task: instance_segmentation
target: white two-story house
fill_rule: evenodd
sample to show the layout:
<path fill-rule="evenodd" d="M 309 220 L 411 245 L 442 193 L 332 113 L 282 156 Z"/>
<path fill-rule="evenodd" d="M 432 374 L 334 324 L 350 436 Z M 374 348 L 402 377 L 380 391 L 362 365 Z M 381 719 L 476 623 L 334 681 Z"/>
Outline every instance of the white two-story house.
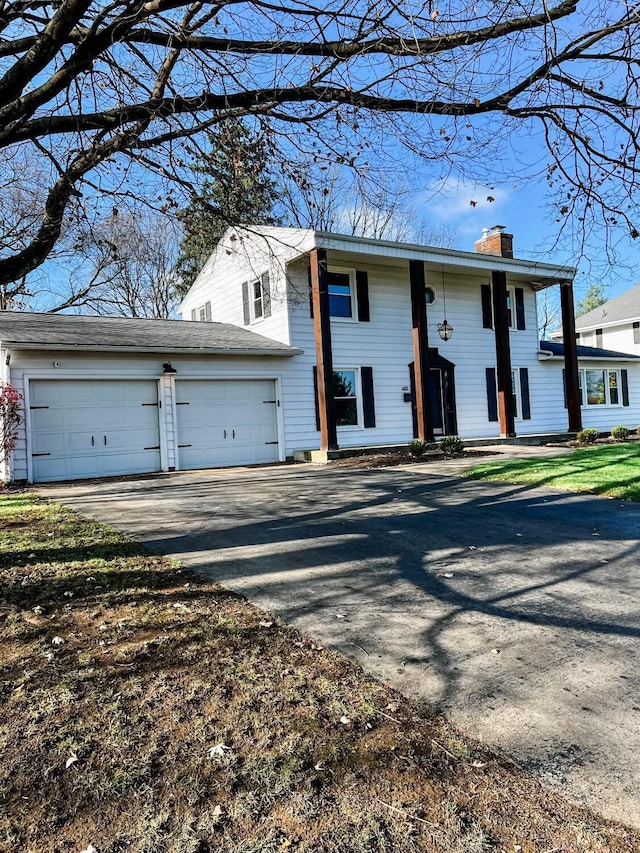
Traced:
<path fill-rule="evenodd" d="M 9 384 L 23 396 L 23 415 L 12 454 L 0 463 L 0 480 L 46 481 L 275 462 L 310 453 L 327 456 L 333 449 L 405 445 L 413 436 L 430 440 L 444 434 L 493 440 L 541 437 L 593 425 L 604 432 L 620 422 L 633 429 L 640 421 L 640 369 L 638 356 L 575 345 L 571 268 L 512 258 L 512 238 L 499 227 L 484 235 L 473 253 L 285 228 L 230 228 L 181 304 L 182 321 L 0 312 L 0 387 Z M 545 287 L 560 287 L 566 345 L 537 342 L 536 293 Z"/>
<path fill-rule="evenodd" d="M 631 399 L 639 400 L 634 359 L 615 352 L 600 353 L 580 349 L 581 362 L 601 375 L 607 398 L 602 408 L 581 406 L 581 379 L 575 350 L 565 355 L 562 345 L 539 346 L 535 293 L 549 286 L 561 287 L 566 323 L 573 324 L 572 268 L 512 258 L 512 237 L 498 227 L 479 240 L 473 253 L 284 228 L 229 229 L 179 308 L 184 320 L 210 318 L 242 326 L 304 351 L 288 364 L 286 375 L 279 376 L 287 455 L 318 448 L 379 446 L 404 443 L 414 435 L 428 439 L 444 434 L 458 434 L 464 438 L 527 436 L 578 429 L 584 424 L 606 430 L 614 423 L 638 420 L 638 411 L 630 418 Z M 566 375 L 576 373 L 573 390 Z"/>

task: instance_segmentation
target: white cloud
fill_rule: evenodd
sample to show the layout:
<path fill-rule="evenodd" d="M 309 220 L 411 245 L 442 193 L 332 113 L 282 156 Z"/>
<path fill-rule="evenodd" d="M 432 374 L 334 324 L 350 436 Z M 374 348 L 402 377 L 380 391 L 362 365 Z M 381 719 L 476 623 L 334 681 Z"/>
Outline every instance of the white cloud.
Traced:
<path fill-rule="evenodd" d="M 431 183 L 418 197 L 417 202 L 425 211 L 431 221 L 444 224 L 455 224 L 457 232 L 463 236 L 471 233 L 480 238 L 483 228 L 497 224 L 503 224 L 509 227 L 509 223 L 502 220 L 511 200 L 511 192 L 503 188 L 492 187 L 477 183 L 465 182 L 459 179 L 452 179 Z"/>

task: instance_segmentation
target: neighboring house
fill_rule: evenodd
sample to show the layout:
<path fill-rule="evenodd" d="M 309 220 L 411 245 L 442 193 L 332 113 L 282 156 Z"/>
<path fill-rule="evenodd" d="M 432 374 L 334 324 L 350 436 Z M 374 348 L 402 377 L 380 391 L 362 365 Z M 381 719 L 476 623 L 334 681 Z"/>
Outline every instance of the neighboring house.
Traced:
<path fill-rule="evenodd" d="M 640 285 L 636 285 L 619 296 L 576 318 L 576 339 L 578 343 L 594 347 L 612 349 L 640 356 Z"/>
<path fill-rule="evenodd" d="M 635 428 L 640 420 L 640 367 L 633 355 L 575 348 L 571 268 L 511 258 L 511 237 L 498 228 L 482 237 L 473 253 L 283 228 L 229 229 L 182 303 L 182 316 L 190 322 L 0 312 L 0 381 L 12 383 L 24 396 L 25 418 L 16 450 L 0 475 L 4 479 L 43 481 L 274 462 L 311 451 L 404 444 L 414 436 L 430 439 L 449 432 L 472 438 L 539 436 L 592 426 L 604 431 L 619 423 Z M 559 285 L 569 346 L 537 343 L 536 291 Z"/>

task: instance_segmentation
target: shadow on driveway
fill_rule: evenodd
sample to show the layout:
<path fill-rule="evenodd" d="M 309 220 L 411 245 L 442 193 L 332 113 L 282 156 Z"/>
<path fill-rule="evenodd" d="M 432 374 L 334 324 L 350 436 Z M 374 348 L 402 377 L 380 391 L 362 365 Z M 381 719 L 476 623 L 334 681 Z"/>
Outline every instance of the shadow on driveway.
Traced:
<path fill-rule="evenodd" d="M 575 798 L 612 817 L 640 826 L 640 769 L 635 757 L 640 747 L 640 575 L 638 568 L 640 505 L 526 487 L 468 481 L 426 473 L 422 468 L 352 471 L 306 467 L 184 473 L 170 477 L 44 487 L 41 491 L 81 512 L 121 528 L 155 550 L 182 560 L 189 566 L 270 609 L 303 631 L 337 648 L 406 693 L 427 699 L 468 733 L 500 747 Z"/>

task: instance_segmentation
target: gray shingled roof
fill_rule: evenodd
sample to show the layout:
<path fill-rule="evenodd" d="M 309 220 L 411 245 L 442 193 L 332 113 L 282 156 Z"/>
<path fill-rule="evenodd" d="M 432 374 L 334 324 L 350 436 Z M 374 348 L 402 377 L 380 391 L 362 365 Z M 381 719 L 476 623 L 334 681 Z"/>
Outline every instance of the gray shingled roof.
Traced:
<path fill-rule="evenodd" d="M 577 345 L 577 359 L 584 358 L 606 360 L 622 360 L 629 361 L 640 360 L 640 356 L 609 350 L 581 345 Z M 564 357 L 564 343 L 547 341 L 540 341 L 540 350 L 543 352 L 548 352 L 557 357 Z"/>
<path fill-rule="evenodd" d="M 186 352 L 217 355 L 294 356 L 302 351 L 240 327 L 223 323 L 123 318 L 116 317 L 32 313 L 0 312 L 0 343 L 6 347 L 29 349 L 61 349 L 97 351 L 158 352 L 163 353 Z"/>
<path fill-rule="evenodd" d="M 640 285 L 637 285 L 602 305 L 576 318 L 576 330 L 578 331 L 607 325 L 619 322 L 632 322 L 640 319 Z"/>

